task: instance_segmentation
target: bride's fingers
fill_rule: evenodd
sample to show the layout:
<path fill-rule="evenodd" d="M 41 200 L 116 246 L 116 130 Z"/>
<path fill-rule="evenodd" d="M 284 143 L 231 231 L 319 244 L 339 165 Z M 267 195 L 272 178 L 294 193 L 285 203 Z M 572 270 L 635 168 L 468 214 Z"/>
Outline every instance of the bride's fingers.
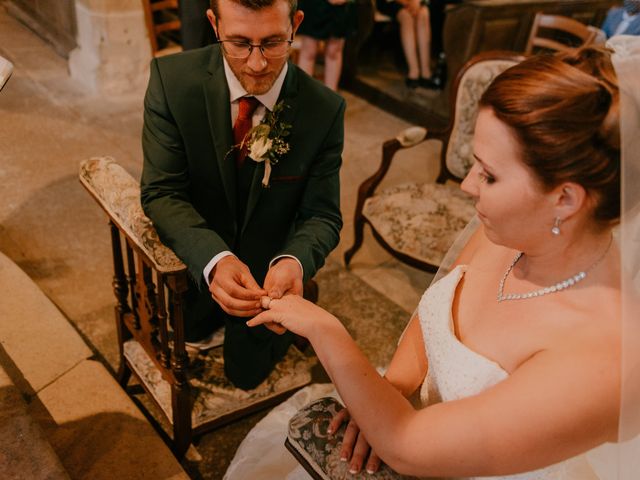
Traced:
<path fill-rule="evenodd" d="M 352 457 L 353 449 L 356 443 L 359 432 L 359 428 L 355 421 L 350 420 L 348 424 L 343 437 L 343 441 L 340 453 L 340 461 L 348 461 Z"/>
<path fill-rule="evenodd" d="M 381 462 L 381 460 L 376 453 L 372 450 L 370 454 L 369 458 L 367 462 L 366 469 L 367 473 L 371 474 L 375 473 L 379 470 Z"/>
<path fill-rule="evenodd" d="M 327 431 L 329 434 L 333 434 L 339 429 L 343 422 L 344 422 L 350 418 L 349 412 L 346 408 L 342 408 L 341 410 L 334 415 L 329 424 Z"/>
<path fill-rule="evenodd" d="M 360 472 L 369 452 L 370 448 L 368 443 L 364 435 L 360 432 L 357 438 L 356 444 L 352 454 L 349 472 L 353 474 Z"/>
<path fill-rule="evenodd" d="M 246 326 L 252 327 L 263 324 L 278 324 L 281 323 L 277 321 L 277 315 L 273 312 L 269 310 L 265 310 L 246 322 Z"/>

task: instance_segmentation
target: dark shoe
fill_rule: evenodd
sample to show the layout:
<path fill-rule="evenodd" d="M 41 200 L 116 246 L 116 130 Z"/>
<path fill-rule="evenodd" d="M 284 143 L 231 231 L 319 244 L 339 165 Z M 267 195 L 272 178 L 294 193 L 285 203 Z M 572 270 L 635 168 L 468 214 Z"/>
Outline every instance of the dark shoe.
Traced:
<path fill-rule="evenodd" d="M 405 83 L 408 88 L 413 90 L 420 86 L 420 79 L 416 78 L 417 79 L 408 78 L 408 76 L 405 80 Z"/>
<path fill-rule="evenodd" d="M 431 89 L 438 90 L 442 88 L 434 79 L 434 78 L 433 74 L 431 77 L 427 78 L 421 77 L 419 80 L 419 86 L 426 89 Z"/>

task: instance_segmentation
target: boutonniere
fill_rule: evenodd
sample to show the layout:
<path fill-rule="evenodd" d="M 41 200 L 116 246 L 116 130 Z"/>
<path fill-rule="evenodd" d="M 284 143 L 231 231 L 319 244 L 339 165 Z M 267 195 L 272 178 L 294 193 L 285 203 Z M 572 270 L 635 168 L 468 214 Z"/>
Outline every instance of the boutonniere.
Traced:
<path fill-rule="evenodd" d="M 249 157 L 258 163 L 265 162 L 265 168 L 262 183 L 263 187 L 269 187 L 269 179 L 273 165 L 277 164 L 281 156 L 287 153 L 290 149 L 289 143 L 284 140 L 290 133 L 291 125 L 284 122 L 280 117 L 286 105 L 281 101 L 274 106 L 273 111 L 268 111 L 260 124 L 252 128 L 247 134 L 245 138 Z"/>

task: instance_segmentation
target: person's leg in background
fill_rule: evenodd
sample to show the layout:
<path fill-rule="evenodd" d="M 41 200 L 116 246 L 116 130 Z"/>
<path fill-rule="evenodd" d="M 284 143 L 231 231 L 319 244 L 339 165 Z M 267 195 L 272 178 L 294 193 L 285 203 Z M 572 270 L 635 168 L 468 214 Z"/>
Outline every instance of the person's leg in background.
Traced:
<path fill-rule="evenodd" d="M 325 43 L 325 59 L 324 84 L 336 92 L 342 71 L 343 55 L 343 50 L 345 42 L 345 38 L 329 38 Z"/>
<path fill-rule="evenodd" d="M 206 11 L 209 7 L 209 0 L 179 0 L 179 12 L 181 23 L 181 38 L 183 50 L 188 50 L 202 47 L 215 42 L 215 34 L 206 16 Z"/>
<path fill-rule="evenodd" d="M 430 61 L 431 63 L 431 31 L 429 11 L 427 7 L 423 5 L 420 8 L 415 18 L 416 28 L 416 36 L 420 67 L 421 86 L 431 87 L 429 83 L 425 81 L 430 79 L 431 75 L 432 75 Z"/>
<path fill-rule="evenodd" d="M 400 29 L 400 36 L 404 54 L 407 62 L 408 70 L 406 81 L 407 87 L 414 88 L 419 85 L 420 67 L 416 45 L 416 24 L 414 16 L 406 8 L 402 8 L 397 15 L 397 19 Z"/>
<path fill-rule="evenodd" d="M 306 35 L 299 35 L 298 37 L 301 41 L 300 51 L 297 64 L 303 71 L 313 77 L 313 75 L 318 47 L 318 40 Z"/>
<path fill-rule="evenodd" d="M 444 50 L 443 38 L 444 26 L 446 14 L 446 8 L 448 4 L 452 4 L 461 3 L 461 0 L 430 0 L 429 5 L 432 37 L 431 48 L 432 55 L 436 60 L 436 67 L 432 79 L 433 87 L 440 88 L 444 88 L 447 78 L 447 71 L 446 58 Z"/>

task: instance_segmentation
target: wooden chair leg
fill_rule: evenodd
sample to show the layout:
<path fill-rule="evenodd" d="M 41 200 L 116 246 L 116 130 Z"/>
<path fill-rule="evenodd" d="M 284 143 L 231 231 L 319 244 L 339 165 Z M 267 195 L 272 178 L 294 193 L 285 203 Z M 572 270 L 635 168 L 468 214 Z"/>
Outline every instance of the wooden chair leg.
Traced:
<path fill-rule="evenodd" d="M 393 158 L 396 152 L 403 147 L 398 139 L 391 139 L 384 143 L 382 149 L 382 158 L 381 163 L 377 171 L 363 182 L 359 187 L 354 217 L 354 245 L 344 253 L 345 266 L 348 268 L 350 262 L 353 256 L 361 246 L 363 241 L 363 234 L 365 219 L 363 212 L 366 199 L 371 197 L 389 169 Z"/>
<path fill-rule="evenodd" d="M 189 359 L 185 349 L 184 340 L 184 320 L 183 316 L 184 294 L 187 289 L 186 278 L 182 277 L 177 283 L 172 285 L 172 290 L 177 293 L 173 296 L 174 308 L 173 316 L 174 334 L 174 348 L 171 360 L 171 368 L 175 377 L 175 382 L 171 387 L 172 395 L 173 427 L 174 435 L 173 447 L 174 453 L 178 459 L 182 459 L 191 442 L 192 432 L 191 414 L 192 406 L 191 401 L 190 386 L 187 376 L 187 369 L 189 365 Z"/>
<path fill-rule="evenodd" d="M 115 224 L 109 221 L 111 236 L 114 273 L 112 284 L 117 303 L 115 307 L 115 314 L 119 351 L 119 367 L 116 376 L 117 381 L 124 389 L 127 385 L 131 375 L 131 370 L 127 365 L 124 356 L 124 342 L 133 337 L 125 325 L 125 316 L 131 313 L 131 309 L 128 300 L 129 289 L 122 251 L 122 247 L 119 230 Z"/>
<path fill-rule="evenodd" d="M 365 220 L 363 215 L 361 211 L 356 213 L 356 217 L 354 221 L 354 242 L 352 246 L 344 254 L 344 258 L 345 266 L 348 268 L 351 260 L 355 253 L 359 250 L 362 245 L 363 241 L 363 235 Z"/>
<path fill-rule="evenodd" d="M 172 449 L 174 454 L 178 460 L 182 460 L 191 442 L 192 433 L 190 392 L 188 386 L 182 388 L 178 386 L 172 386 L 173 427 L 173 442 Z"/>

